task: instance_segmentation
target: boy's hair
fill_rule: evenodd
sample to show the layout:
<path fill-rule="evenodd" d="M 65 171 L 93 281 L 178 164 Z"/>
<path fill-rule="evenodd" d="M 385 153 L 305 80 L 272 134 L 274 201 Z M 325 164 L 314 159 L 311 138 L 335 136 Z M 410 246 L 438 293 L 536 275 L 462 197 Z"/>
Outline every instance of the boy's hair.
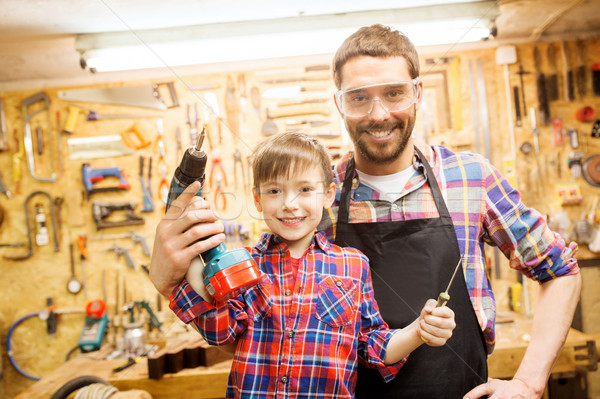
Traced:
<path fill-rule="evenodd" d="M 379 24 L 361 28 L 346 39 L 342 44 L 335 54 L 333 60 L 333 78 L 337 89 L 340 89 L 341 83 L 341 70 L 345 63 L 352 58 L 359 56 L 384 57 L 392 57 L 399 56 L 404 57 L 407 62 L 411 79 L 416 79 L 419 75 L 420 70 L 418 54 L 415 47 L 408 37 L 400 32 Z"/>
<path fill-rule="evenodd" d="M 279 178 L 289 179 L 298 173 L 315 166 L 321 169 L 324 184 L 326 188 L 333 182 L 333 177 L 331 159 L 327 148 L 315 138 L 302 132 L 293 131 L 281 133 L 263 141 L 254 149 L 252 162 L 254 186 L 257 190 L 261 183 L 273 181 Z"/>

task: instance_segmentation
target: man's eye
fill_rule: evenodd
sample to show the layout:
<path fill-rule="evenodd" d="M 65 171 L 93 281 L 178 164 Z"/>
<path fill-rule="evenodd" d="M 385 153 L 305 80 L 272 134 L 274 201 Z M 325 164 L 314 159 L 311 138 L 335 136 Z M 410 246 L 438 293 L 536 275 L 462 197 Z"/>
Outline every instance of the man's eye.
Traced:
<path fill-rule="evenodd" d="M 366 95 L 362 93 L 356 93 L 354 94 L 349 94 L 348 97 L 349 102 L 350 102 L 354 104 L 360 104 L 369 101 L 369 97 Z"/>

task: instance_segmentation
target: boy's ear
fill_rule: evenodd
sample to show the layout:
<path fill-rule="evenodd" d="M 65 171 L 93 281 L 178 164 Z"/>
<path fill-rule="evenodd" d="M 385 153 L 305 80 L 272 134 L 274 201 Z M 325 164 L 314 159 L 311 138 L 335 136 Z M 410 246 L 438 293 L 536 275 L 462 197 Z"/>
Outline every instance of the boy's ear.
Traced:
<path fill-rule="evenodd" d="M 325 194 L 324 208 L 326 209 L 331 207 L 335 199 L 336 189 L 335 183 L 332 182 L 326 189 Z"/>
<path fill-rule="evenodd" d="M 260 203 L 260 195 L 255 187 L 252 188 L 252 193 L 254 201 L 255 206 L 257 210 L 257 211 L 262 212 L 262 207 Z"/>

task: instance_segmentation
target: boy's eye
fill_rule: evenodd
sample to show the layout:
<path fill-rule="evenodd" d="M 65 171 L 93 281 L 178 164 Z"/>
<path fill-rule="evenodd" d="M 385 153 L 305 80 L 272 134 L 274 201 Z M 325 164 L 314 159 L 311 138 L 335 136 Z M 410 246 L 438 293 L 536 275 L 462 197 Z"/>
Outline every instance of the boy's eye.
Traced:
<path fill-rule="evenodd" d="M 313 191 L 314 189 L 313 187 L 305 186 L 307 187 L 302 187 L 300 190 L 301 193 L 307 193 Z"/>
<path fill-rule="evenodd" d="M 265 194 L 274 195 L 280 193 L 280 190 L 277 188 L 269 188 L 264 190 Z"/>

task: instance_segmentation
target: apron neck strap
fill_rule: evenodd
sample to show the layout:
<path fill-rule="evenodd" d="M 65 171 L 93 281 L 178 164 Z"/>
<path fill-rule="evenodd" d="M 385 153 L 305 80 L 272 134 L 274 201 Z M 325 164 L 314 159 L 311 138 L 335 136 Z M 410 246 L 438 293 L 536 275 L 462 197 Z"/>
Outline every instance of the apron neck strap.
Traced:
<path fill-rule="evenodd" d="M 427 160 L 420 150 L 415 145 L 414 148 L 418 157 L 425 168 L 426 174 L 440 218 L 447 222 L 452 223 L 451 219 L 436 178 Z M 345 173 L 338 212 L 338 223 L 348 223 L 349 217 L 350 195 L 354 175 L 355 165 L 354 156 L 348 162 Z"/>

